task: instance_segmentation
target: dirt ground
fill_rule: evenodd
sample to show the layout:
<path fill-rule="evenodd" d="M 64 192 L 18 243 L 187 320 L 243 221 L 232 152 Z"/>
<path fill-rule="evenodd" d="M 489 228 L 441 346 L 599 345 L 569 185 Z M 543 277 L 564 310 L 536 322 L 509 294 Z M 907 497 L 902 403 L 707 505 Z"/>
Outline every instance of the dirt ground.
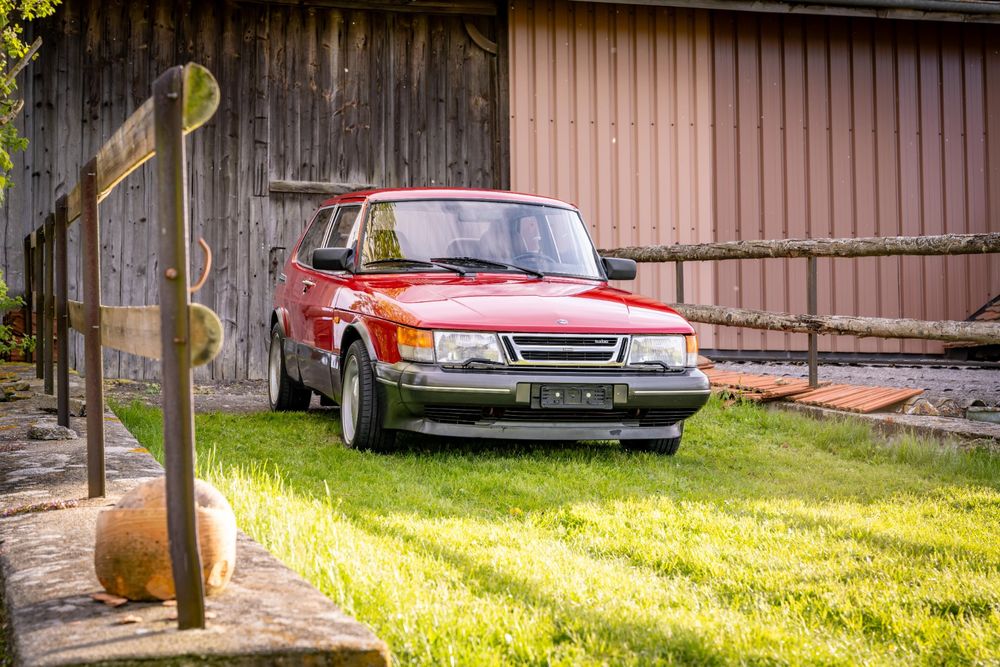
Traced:
<path fill-rule="evenodd" d="M 215 412 L 248 413 L 267 411 L 268 407 L 266 380 L 249 380 L 195 385 L 195 411 L 204 413 Z M 152 405 L 160 405 L 160 388 L 159 383 L 127 380 L 105 380 L 105 397 L 125 404 L 137 400 Z M 318 400 L 314 398 L 312 408 L 319 408 Z"/>

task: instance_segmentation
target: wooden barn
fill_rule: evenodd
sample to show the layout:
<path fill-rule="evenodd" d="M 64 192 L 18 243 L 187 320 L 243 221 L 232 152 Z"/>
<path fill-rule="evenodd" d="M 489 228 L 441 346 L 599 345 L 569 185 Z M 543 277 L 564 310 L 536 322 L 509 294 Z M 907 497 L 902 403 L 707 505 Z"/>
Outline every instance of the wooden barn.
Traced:
<path fill-rule="evenodd" d="M 64 0 L 56 16 L 32 28 L 44 41 L 40 57 L 20 78 L 26 105 L 18 125 L 32 145 L 18 158 L 3 208 L 4 242 L 0 264 L 15 294 L 23 288 L 21 238 L 50 212 L 55 198 L 77 180 L 81 164 L 150 93 L 151 82 L 168 66 L 194 60 L 213 70 L 224 95 L 216 117 L 189 139 L 192 231 L 214 249 L 214 269 L 197 298 L 221 314 L 228 342 L 202 379 L 262 378 L 266 372 L 267 321 L 275 275 L 311 211 L 330 192 L 366 185 L 407 186 L 447 185 L 521 189 L 566 199 L 579 204 L 600 247 L 755 238 L 925 234 L 1000 230 L 1000 3 L 983 0 L 843 0 L 815 3 L 644 0 L 635 4 L 561 0 L 532 0 L 504 5 L 476 0 L 357 3 L 332 0 L 270 1 Z M 820 312 L 963 320 L 1000 292 L 1000 257 L 952 257 L 820 260 Z M 152 166 L 146 165 L 101 204 L 104 301 L 110 305 L 155 303 L 157 261 L 152 229 Z M 804 313 L 804 268 L 791 259 L 688 266 L 690 300 Z M 703 347 L 740 350 L 805 349 L 805 336 L 700 327 Z M 936 344 L 832 338 L 821 349 L 872 352 L 938 352 Z M 643 266 L 635 288 L 669 302 L 673 296 L 673 268 Z M 157 364 L 108 351 L 106 374 L 125 377 L 155 377 Z M 82 365 L 82 345 L 74 339 L 70 350 L 74 365 Z M 79 276 L 79 257 L 70 255 L 70 276 Z"/>

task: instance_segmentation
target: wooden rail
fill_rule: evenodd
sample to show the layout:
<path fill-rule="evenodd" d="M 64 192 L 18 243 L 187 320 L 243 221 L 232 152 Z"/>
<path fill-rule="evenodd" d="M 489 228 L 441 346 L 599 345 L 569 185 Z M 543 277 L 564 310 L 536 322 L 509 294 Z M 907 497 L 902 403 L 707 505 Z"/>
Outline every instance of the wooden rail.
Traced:
<path fill-rule="evenodd" d="M 996 253 L 1000 252 L 1000 233 L 981 234 L 955 234 L 915 237 L 879 237 L 761 240 L 751 240 L 697 244 L 683 244 L 630 247 L 601 251 L 602 256 L 626 258 L 639 262 L 669 262 L 752 259 L 824 257 L 851 258 L 902 255 L 950 255 Z"/>
<path fill-rule="evenodd" d="M 150 97 L 121 125 L 95 155 L 96 173 L 97 203 L 103 201 L 113 190 L 116 185 L 155 155 L 154 100 Z M 194 63 L 189 63 L 182 68 L 185 91 L 183 103 L 183 130 L 185 135 L 201 126 L 211 118 L 218 106 L 220 98 L 219 88 L 213 76 L 206 68 Z M 72 224 L 81 215 L 81 185 L 77 184 L 68 195 L 67 224 Z"/>
<path fill-rule="evenodd" d="M 48 394 L 57 389 L 59 423 L 69 427 L 68 332 L 70 326 L 84 335 L 86 374 L 88 492 L 91 498 L 105 495 L 104 441 L 103 346 L 161 361 L 169 546 L 178 605 L 178 624 L 181 629 L 205 627 L 203 584 L 197 541 L 194 492 L 193 366 L 210 362 L 222 346 L 222 325 L 217 315 L 205 306 L 190 303 L 188 198 L 184 136 L 206 122 L 216 112 L 220 90 L 209 70 L 193 63 L 167 70 L 153 84 L 153 96 L 144 102 L 81 169 L 79 181 L 68 196 L 60 197 L 45 224 L 24 238 L 26 273 L 31 275 L 32 302 L 37 310 L 40 347 L 37 370 Z M 116 185 L 156 153 L 157 203 L 156 218 L 160 242 L 160 306 L 103 307 L 100 292 L 100 244 L 98 206 Z M 83 276 L 83 302 L 68 301 L 67 228 L 79 217 L 82 226 Z M 58 339 L 58 382 L 53 383 L 53 339 Z"/>
<path fill-rule="evenodd" d="M 701 323 L 800 333 L 851 335 L 861 337 L 904 338 L 987 344 L 1000 343 L 1000 325 L 989 323 L 953 321 L 924 321 L 920 320 L 843 316 L 793 315 L 756 310 L 702 305 L 676 304 L 671 305 L 687 319 Z"/>
<path fill-rule="evenodd" d="M 817 257 L 850 258 L 907 255 L 925 256 L 1000 253 L 1000 233 L 956 234 L 915 237 L 886 237 L 756 240 L 695 244 L 684 244 L 629 247 L 600 251 L 603 256 L 632 259 L 637 262 L 675 262 L 677 303 L 672 306 L 691 321 L 709 324 L 803 333 L 809 334 L 809 377 L 811 386 L 818 386 L 818 359 L 817 334 L 846 334 L 860 337 L 905 338 L 988 344 L 1000 343 L 1000 324 L 842 316 L 817 314 Z M 684 303 L 683 262 L 691 261 L 748 260 L 749 259 L 806 258 L 808 262 L 807 279 L 807 315 L 798 315 L 710 305 L 689 305 Z"/>

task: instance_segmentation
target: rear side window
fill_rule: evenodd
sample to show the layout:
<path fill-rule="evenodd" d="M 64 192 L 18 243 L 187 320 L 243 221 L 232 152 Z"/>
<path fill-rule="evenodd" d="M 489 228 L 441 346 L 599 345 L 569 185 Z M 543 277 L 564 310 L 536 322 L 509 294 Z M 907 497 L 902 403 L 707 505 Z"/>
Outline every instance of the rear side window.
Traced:
<path fill-rule="evenodd" d="M 319 211 L 316 215 L 301 242 L 296 256 L 298 262 L 307 266 L 312 266 L 312 252 L 321 245 L 325 237 L 330 222 L 332 209 L 326 208 Z"/>

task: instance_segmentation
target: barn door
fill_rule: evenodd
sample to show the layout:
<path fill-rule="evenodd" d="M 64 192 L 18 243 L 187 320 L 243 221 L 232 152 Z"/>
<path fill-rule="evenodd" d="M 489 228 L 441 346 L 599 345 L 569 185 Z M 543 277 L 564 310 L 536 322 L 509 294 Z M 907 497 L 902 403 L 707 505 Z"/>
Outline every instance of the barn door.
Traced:
<path fill-rule="evenodd" d="M 508 183 L 505 88 L 496 47 L 501 32 L 497 16 L 444 15 L 309 7 L 272 7 L 270 11 L 270 93 L 269 172 L 272 194 L 296 189 L 295 183 L 318 182 L 398 187 L 425 186 L 506 187 Z"/>

